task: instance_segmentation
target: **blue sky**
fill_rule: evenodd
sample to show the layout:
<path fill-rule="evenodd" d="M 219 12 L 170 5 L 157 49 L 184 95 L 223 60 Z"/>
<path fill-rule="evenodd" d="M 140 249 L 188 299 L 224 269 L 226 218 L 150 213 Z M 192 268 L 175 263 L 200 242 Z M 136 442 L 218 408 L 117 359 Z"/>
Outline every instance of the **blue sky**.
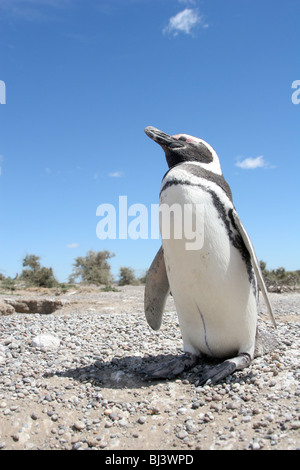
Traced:
<path fill-rule="evenodd" d="M 167 169 L 163 151 L 143 133 L 148 124 L 172 134 L 185 133 L 207 140 L 217 150 L 225 177 L 232 188 L 235 205 L 256 249 L 258 258 L 266 261 L 269 268 L 300 269 L 299 236 L 300 105 L 292 103 L 293 81 L 300 80 L 299 33 L 300 0 L 0 0 L 0 80 L 6 84 L 6 104 L 0 104 L 0 271 L 10 277 L 22 271 L 22 260 L 27 253 L 39 254 L 43 265 L 52 267 L 60 282 L 68 279 L 75 257 L 85 255 L 88 250 L 109 250 L 116 255 L 111 261 L 113 274 L 117 275 L 120 266 L 131 266 L 139 274 L 149 266 L 160 244 L 159 240 L 99 240 L 96 235 L 97 207 L 105 202 L 118 206 L 118 196 L 127 195 L 129 205 L 139 203 L 148 206 L 157 203 L 161 179 Z"/>

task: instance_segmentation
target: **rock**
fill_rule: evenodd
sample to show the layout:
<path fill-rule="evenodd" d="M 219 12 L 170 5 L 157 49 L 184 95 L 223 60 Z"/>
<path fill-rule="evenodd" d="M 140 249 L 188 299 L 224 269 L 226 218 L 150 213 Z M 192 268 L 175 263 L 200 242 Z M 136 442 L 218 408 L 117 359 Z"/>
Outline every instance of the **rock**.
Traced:
<path fill-rule="evenodd" d="M 5 355 L 6 349 L 4 345 L 0 344 L 0 364 L 5 362 Z"/>
<path fill-rule="evenodd" d="M 81 430 L 85 429 L 85 424 L 81 421 L 76 421 L 74 424 L 74 428 L 79 431 L 83 431 Z"/>
<path fill-rule="evenodd" d="M 188 435 L 188 434 L 185 430 L 180 430 L 177 434 L 177 436 L 179 439 L 183 439 L 187 437 Z"/>
<path fill-rule="evenodd" d="M 72 447 L 72 450 L 77 450 L 82 446 L 82 442 L 78 441 L 79 442 L 74 443 Z"/>
<path fill-rule="evenodd" d="M 192 433 L 192 434 L 197 432 L 197 428 L 192 420 L 188 419 L 185 424 L 186 424 L 186 430 L 188 433 Z"/>
<path fill-rule="evenodd" d="M 237 402 L 229 402 L 226 406 L 227 409 L 230 410 L 236 410 L 240 408 L 240 404 L 237 400 Z"/>
<path fill-rule="evenodd" d="M 117 414 L 115 412 L 111 412 L 109 415 L 109 416 L 112 421 L 116 421 L 117 419 Z"/>
<path fill-rule="evenodd" d="M 44 398 L 47 402 L 52 402 L 53 400 L 52 396 L 50 394 L 46 394 Z"/>
<path fill-rule="evenodd" d="M 16 312 L 13 306 L 5 302 L 0 300 L 0 316 L 9 315 L 10 315 Z"/>
<path fill-rule="evenodd" d="M 52 335 L 46 334 L 42 334 L 33 338 L 31 344 L 32 346 L 43 349 L 50 349 L 54 350 L 59 348 L 60 344 L 60 339 Z"/>
<path fill-rule="evenodd" d="M 20 300 L 10 299 L 5 301 L 13 310 L 13 314 L 14 312 L 21 313 L 31 313 L 50 314 L 63 306 L 64 302 L 60 300 L 44 299 L 24 299 Z"/>
<path fill-rule="evenodd" d="M 290 425 L 291 429 L 296 430 L 300 429 L 300 421 L 292 421 Z"/>
<path fill-rule="evenodd" d="M 260 442 L 253 442 L 250 447 L 254 450 L 259 450 L 261 447 L 259 443 Z"/>

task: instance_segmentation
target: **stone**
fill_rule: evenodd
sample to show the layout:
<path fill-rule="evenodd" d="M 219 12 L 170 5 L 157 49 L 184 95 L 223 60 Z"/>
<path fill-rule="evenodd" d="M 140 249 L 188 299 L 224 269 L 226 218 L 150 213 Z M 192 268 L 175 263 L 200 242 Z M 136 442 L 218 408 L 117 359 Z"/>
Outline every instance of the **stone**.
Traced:
<path fill-rule="evenodd" d="M 185 439 L 188 435 L 188 434 L 185 430 L 181 430 L 177 433 L 177 437 L 180 439 Z"/>
<path fill-rule="evenodd" d="M 38 313 L 47 315 L 52 313 L 63 306 L 64 302 L 60 300 L 44 299 L 24 299 L 20 300 L 10 299 L 5 301 L 10 307 L 13 310 L 12 313 Z"/>
<path fill-rule="evenodd" d="M 81 421 L 76 421 L 74 424 L 74 428 L 79 431 L 83 431 L 81 430 L 85 429 L 85 424 Z"/>
<path fill-rule="evenodd" d="M 290 425 L 291 429 L 296 430 L 300 429 L 300 421 L 294 421 L 290 423 Z"/>
<path fill-rule="evenodd" d="M 0 344 L 0 364 L 2 363 L 6 363 L 5 362 L 6 349 L 4 345 Z"/>
<path fill-rule="evenodd" d="M 82 446 L 82 442 L 78 441 L 79 442 L 74 443 L 72 447 L 72 450 L 77 450 Z"/>
<path fill-rule="evenodd" d="M 4 301 L 0 300 L 0 316 L 4 316 L 9 315 L 16 313 L 14 308 L 13 306 L 9 304 Z"/>
<path fill-rule="evenodd" d="M 37 348 L 46 349 L 57 350 L 60 345 L 60 339 L 52 335 L 46 334 L 42 334 L 37 336 L 32 339 L 31 345 Z"/>

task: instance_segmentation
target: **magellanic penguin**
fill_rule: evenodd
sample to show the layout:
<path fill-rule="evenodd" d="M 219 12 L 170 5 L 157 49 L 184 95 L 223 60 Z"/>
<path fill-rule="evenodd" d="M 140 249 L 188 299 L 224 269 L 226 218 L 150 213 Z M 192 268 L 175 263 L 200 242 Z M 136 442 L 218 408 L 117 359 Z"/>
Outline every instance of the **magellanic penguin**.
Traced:
<path fill-rule="evenodd" d="M 266 288 L 252 244 L 240 220 L 233 203 L 231 190 L 222 173 L 219 159 L 214 149 L 206 142 L 198 138 L 183 134 L 171 136 L 153 127 L 147 127 L 144 132 L 163 148 L 169 168 L 162 181 L 160 195 L 160 209 L 164 206 L 182 208 L 181 217 L 185 207 L 192 208 L 190 219 L 199 220 L 202 232 L 201 245 L 193 247 L 185 234 L 183 218 L 179 222 L 183 227 L 180 234 L 175 235 L 175 212 L 172 220 L 171 211 L 166 213 L 172 226 L 167 237 L 162 233 L 162 247 L 158 252 L 148 272 L 145 291 L 145 315 L 150 326 L 156 331 L 160 328 L 165 303 L 171 289 L 177 312 L 185 354 L 176 358 L 166 365 L 155 365 L 145 372 L 149 378 L 172 377 L 186 369 L 196 365 L 199 356 L 207 356 L 224 361 L 202 372 L 198 383 L 203 384 L 209 380 L 214 384 L 228 375 L 249 365 L 254 356 L 256 339 L 258 310 L 258 285 L 261 290 L 273 323 L 276 326 Z M 163 223 L 164 212 L 161 210 L 161 228 Z"/>

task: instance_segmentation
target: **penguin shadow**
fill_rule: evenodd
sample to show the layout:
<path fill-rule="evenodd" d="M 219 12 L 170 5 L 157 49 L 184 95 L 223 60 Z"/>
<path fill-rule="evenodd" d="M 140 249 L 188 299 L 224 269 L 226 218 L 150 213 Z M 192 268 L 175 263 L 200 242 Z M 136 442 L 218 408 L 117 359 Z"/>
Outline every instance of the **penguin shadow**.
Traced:
<path fill-rule="evenodd" d="M 136 389 L 150 387 L 155 384 L 173 382 L 178 379 L 185 380 L 196 386 L 200 376 L 204 369 L 206 369 L 221 362 L 211 358 L 200 358 L 196 365 L 192 368 L 179 374 L 175 377 L 153 378 L 147 378 L 147 370 L 153 370 L 157 366 L 161 367 L 163 364 L 167 368 L 169 363 L 177 359 L 179 354 L 161 354 L 159 355 L 151 355 L 143 357 L 137 356 L 131 356 L 119 358 L 114 358 L 109 361 L 105 361 L 98 359 L 89 365 L 44 374 L 45 378 L 54 377 L 67 377 L 82 383 L 89 383 L 96 387 L 115 389 Z M 251 373 L 251 369 L 240 371 L 238 375 L 234 374 L 229 379 L 231 383 L 239 382 L 241 372 L 244 380 L 253 378 L 252 371 Z M 223 379 L 218 384 L 226 383 L 228 379 Z"/>
<path fill-rule="evenodd" d="M 54 376 L 71 378 L 81 383 L 90 383 L 96 387 L 115 389 L 135 389 L 150 386 L 154 383 L 165 382 L 167 379 L 152 380 L 148 380 L 143 371 L 155 364 L 159 364 L 163 361 L 167 362 L 177 357 L 175 354 L 162 355 L 142 357 L 140 356 L 132 356 L 117 358 L 116 357 L 109 361 L 105 361 L 99 358 L 89 365 L 66 369 L 67 370 L 53 372 L 44 374 L 45 378 Z"/>

